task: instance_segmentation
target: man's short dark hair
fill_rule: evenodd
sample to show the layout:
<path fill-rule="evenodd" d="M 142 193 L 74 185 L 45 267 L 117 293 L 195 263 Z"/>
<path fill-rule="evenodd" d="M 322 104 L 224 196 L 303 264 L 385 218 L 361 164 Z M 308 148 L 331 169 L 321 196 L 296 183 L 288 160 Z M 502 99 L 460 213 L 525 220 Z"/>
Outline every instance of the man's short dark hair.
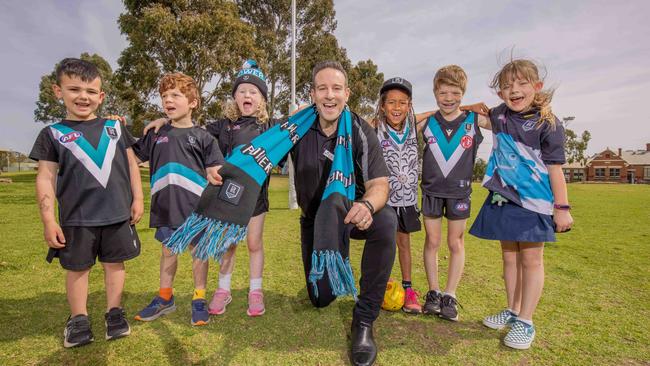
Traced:
<path fill-rule="evenodd" d="M 345 79 L 346 86 L 347 86 L 348 78 L 347 73 L 339 61 L 328 60 L 326 61 L 322 61 L 315 65 L 312 71 L 311 89 L 315 89 L 315 78 L 318 73 L 323 70 L 329 68 L 334 69 L 340 71 L 344 75 Z"/>
<path fill-rule="evenodd" d="M 75 58 L 64 58 L 58 65 L 56 69 L 56 81 L 59 86 L 61 82 L 61 79 L 64 74 L 69 77 L 77 76 L 84 82 L 90 82 L 99 77 L 101 79 L 99 71 L 96 65 L 88 61 Z"/>

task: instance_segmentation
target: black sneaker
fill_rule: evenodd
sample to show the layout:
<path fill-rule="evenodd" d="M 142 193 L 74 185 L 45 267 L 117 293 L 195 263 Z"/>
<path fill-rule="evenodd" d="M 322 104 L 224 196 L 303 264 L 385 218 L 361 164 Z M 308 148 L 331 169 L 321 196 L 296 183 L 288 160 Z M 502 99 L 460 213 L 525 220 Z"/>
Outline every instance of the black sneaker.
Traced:
<path fill-rule="evenodd" d="M 81 314 L 74 317 L 69 317 L 66 323 L 66 326 L 64 330 L 64 347 L 69 348 L 88 344 L 94 341 L 90 323 L 88 316 Z"/>
<path fill-rule="evenodd" d="M 130 334 L 130 328 L 128 323 L 126 317 L 125 311 L 121 308 L 114 307 L 105 314 L 106 334 L 106 340 L 111 340 L 127 336 Z"/>
<path fill-rule="evenodd" d="M 443 294 L 441 302 L 441 308 L 439 316 L 444 319 L 452 321 L 458 321 L 459 318 L 457 306 L 460 305 L 456 299 L 448 294 Z"/>
<path fill-rule="evenodd" d="M 427 292 L 426 297 L 425 303 L 422 310 L 424 314 L 429 315 L 436 315 L 440 314 L 441 308 L 441 301 L 442 297 L 441 293 L 431 290 Z"/>

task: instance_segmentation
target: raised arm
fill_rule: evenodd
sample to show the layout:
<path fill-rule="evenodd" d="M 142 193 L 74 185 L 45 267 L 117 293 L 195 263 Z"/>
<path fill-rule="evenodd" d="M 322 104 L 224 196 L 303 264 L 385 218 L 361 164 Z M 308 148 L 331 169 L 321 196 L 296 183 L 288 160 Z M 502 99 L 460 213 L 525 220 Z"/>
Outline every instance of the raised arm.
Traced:
<path fill-rule="evenodd" d="M 65 247 L 66 241 L 62 229 L 56 220 L 55 211 L 55 187 L 58 168 L 58 163 L 44 160 L 39 160 L 38 165 L 38 171 L 36 179 L 36 191 L 40 214 L 41 219 L 44 226 L 44 238 L 48 246 L 56 249 Z"/>
<path fill-rule="evenodd" d="M 143 130 L 143 135 L 146 135 L 149 130 L 153 128 L 155 133 L 157 134 L 160 128 L 164 126 L 164 125 L 168 123 L 168 119 L 164 118 L 160 118 L 153 121 L 152 121 L 145 126 Z"/>

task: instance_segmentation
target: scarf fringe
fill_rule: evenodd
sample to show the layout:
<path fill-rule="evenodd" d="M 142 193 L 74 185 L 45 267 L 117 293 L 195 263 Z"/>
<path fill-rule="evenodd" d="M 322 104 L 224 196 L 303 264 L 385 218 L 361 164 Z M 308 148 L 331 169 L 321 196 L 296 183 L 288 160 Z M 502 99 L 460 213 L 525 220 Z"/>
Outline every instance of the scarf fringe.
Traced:
<path fill-rule="evenodd" d="M 325 271 L 327 271 L 330 286 L 334 295 L 337 296 L 352 295 L 357 302 L 357 290 L 355 284 L 351 266 L 348 258 L 343 259 L 340 252 L 332 250 L 326 250 L 318 252 L 315 249 L 312 254 L 312 267 L 309 276 L 309 281 L 312 285 L 314 294 L 317 298 L 319 296 L 317 284 L 317 281 L 323 278 Z"/>
<path fill-rule="evenodd" d="M 219 262 L 229 248 L 245 238 L 247 233 L 247 226 L 243 226 L 234 224 L 227 223 L 195 213 L 192 213 L 164 244 L 173 254 L 179 254 L 185 251 L 197 235 L 202 233 L 196 244 L 193 257 L 203 260 L 207 260 L 211 257 Z"/>

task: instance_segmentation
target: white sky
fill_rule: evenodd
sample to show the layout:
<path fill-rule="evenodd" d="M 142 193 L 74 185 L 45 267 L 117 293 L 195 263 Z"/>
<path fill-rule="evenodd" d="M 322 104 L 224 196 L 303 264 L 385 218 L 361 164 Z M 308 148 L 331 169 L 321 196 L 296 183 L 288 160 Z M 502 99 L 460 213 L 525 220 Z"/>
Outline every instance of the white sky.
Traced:
<path fill-rule="evenodd" d="M 414 103 L 417 111 L 436 108 L 432 93 L 432 79 L 436 69 L 448 64 L 457 64 L 465 69 L 470 79 L 464 102 L 484 101 L 489 105 L 497 105 L 499 99 L 487 86 L 492 77 L 509 57 L 514 46 L 514 56 L 531 58 L 543 64 L 548 71 L 547 85 L 557 88 L 552 107 L 558 117 L 576 116 L 570 127 L 578 132 L 587 129 L 593 134 L 588 151 L 592 153 L 606 148 L 640 149 L 650 142 L 650 126 L 646 125 L 643 106 L 650 101 L 650 25 L 646 18 L 650 11 L 650 1 L 501 1 L 383 1 L 335 1 L 338 25 L 337 37 L 353 62 L 372 58 L 386 77 L 403 76 L 414 84 Z M 0 21 L 1 76 L 5 86 L 0 89 L 0 104 L 3 131 L 0 135 L 0 147 L 28 153 L 42 124 L 32 121 L 40 77 L 51 71 L 55 63 L 65 57 L 78 57 L 82 52 L 99 53 L 114 67 L 121 51 L 128 44 L 119 32 L 116 21 L 123 8 L 121 2 L 113 0 L 70 0 L 62 1 L 12 0 L 3 3 Z M 491 146 L 491 138 L 487 135 L 479 155 L 486 157 Z"/>

